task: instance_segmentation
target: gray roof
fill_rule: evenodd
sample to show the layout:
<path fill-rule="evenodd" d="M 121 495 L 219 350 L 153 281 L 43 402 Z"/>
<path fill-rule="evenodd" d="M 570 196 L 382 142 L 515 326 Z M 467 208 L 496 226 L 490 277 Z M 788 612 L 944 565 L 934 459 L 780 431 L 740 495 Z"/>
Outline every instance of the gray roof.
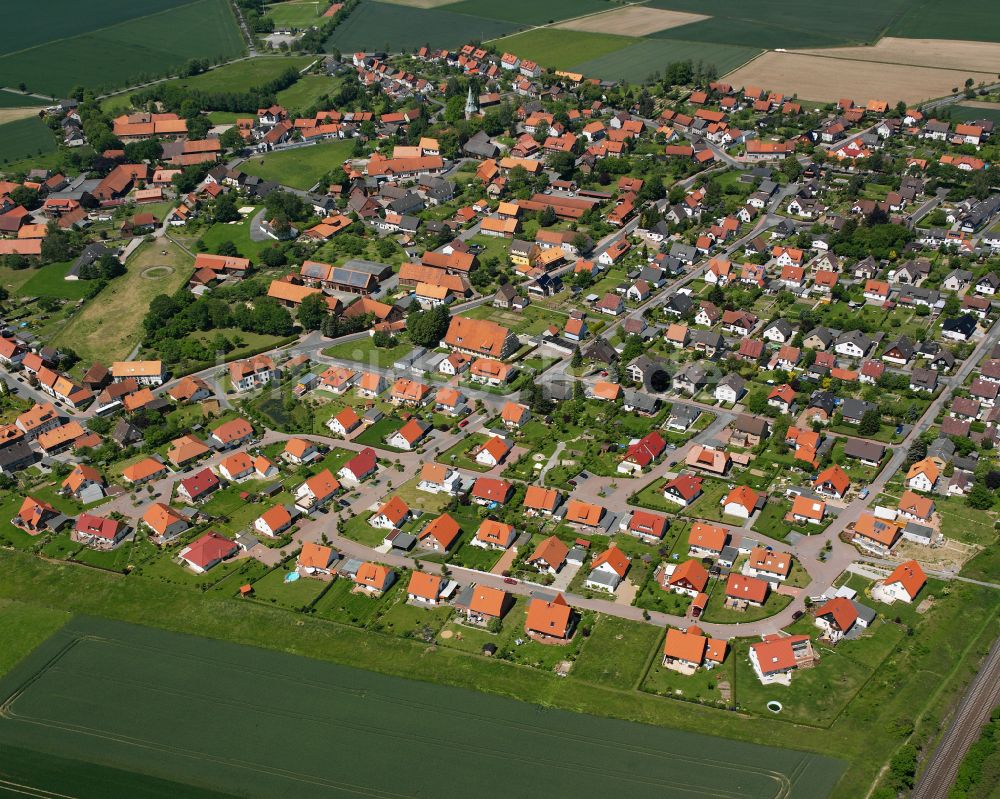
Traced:
<path fill-rule="evenodd" d="M 617 575 L 601 571 L 592 570 L 586 579 L 591 582 L 600 584 L 612 589 L 618 586 L 621 580 Z"/>

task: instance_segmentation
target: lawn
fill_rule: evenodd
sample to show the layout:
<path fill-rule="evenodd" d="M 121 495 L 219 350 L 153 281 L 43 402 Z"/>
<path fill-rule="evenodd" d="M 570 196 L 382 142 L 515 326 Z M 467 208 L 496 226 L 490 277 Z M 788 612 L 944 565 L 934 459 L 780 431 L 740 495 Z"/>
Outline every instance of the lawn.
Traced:
<path fill-rule="evenodd" d="M 384 610 L 388 609 L 396 592 L 400 591 L 400 576 L 397 572 L 397 579 L 383 597 L 372 597 L 362 592 L 354 593 L 354 582 L 346 578 L 338 578 L 314 605 L 315 612 L 321 617 L 345 624 L 363 626 Z"/>
<path fill-rule="evenodd" d="M 792 597 L 771 591 L 763 606 L 758 607 L 751 605 L 742 611 L 725 607 L 725 580 L 713 580 L 709 588 L 709 600 L 701 617 L 705 622 L 737 624 L 757 621 L 777 614 L 791 602 Z"/>
<path fill-rule="evenodd" d="M 390 449 L 387 444 L 385 439 L 390 436 L 402 427 L 404 423 L 403 420 L 396 416 L 387 416 L 365 428 L 355 439 L 359 443 L 379 447 L 383 449 Z"/>
<path fill-rule="evenodd" d="M 724 707 L 732 704 L 732 693 L 737 686 L 735 681 L 733 652 L 730 651 L 724 663 L 710 670 L 700 669 L 693 675 L 682 674 L 664 666 L 662 662 L 662 650 L 658 652 L 642 684 L 642 690 L 662 696 Z M 728 704 L 720 690 L 720 683 L 728 683 L 730 691 L 730 699 Z"/>
<path fill-rule="evenodd" d="M 55 5 L 49 3 L 36 7 L 43 14 L 25 13 L 6 26 L 5 35 L 18 42 L 13 51 L 8 43 L 6 54 L 0 58 L 0 85 L 15 86 L 23 82 L 33 91 L 56 97 L 66 96 L 72 87 L 83 86 L 97 90 L 119 88 L 143 80 L 169 74 L 192 58 L 225 59 L 237 56 L 244 51 L 244 41 L 227 0 L 198 0 L 183 3 L 176 0 L 154 3 L 149 0 L 127 4 L 119 0 L 103 4 L 106 8 L 96 15 L 73 14 L 74 7 L 62 0 Z M 78 18 L 68 24 L 50 22 L 67 16 Z M 58 40 L 59 59 L 53 59 L 51 44 Z M 75 65 L 71 70 L 63 69 L 66 63 Z"/>
<path fill-rule="evenodd" d="M 191 258 L 174 244 L 162 239 L 154 243 L 142 245 L 128 260 L 126 274 L 110 282 L 97 299 L 89 303 L 63 327 L 52 340 L 53 345 L 71 346 L 86 364 L 96 360 L 106 363 L 127 357 L 141 339 L 142 320 L 152 299 L 159 294 L 172 294 L 185 284 L 191 273 Z"/>
<path fill-rule="evenodd" d="M 285 576 L 290 573 L 288 569 L 279 567 L 272 570 L 260 579 L 253 583 L 254 598 L 258 601 L 268 602 L 292 609 L 297 609 L 311 606 L 330 584 L 317 579 L 301 578 L 292 582 L 285 582 Z"/>
<path fill-rule="evenodd" d="M 573 667 L 573 676 L 578 679 L 625 690 L 633 689 L 642 680 L 647 662 L 654 647 L 659 647 L 663 632 L 648 624 L 603 615 L 598 617 L 586 646 Z"/>
<path fill-rule="evenodd" d="M 406 355 L 413 349 L 413 345 L 405 341 L 400 342 L 395 346 L 387 348 L 379 348 L 375 346 L 372 337 L 366 337 L 361 339 L 339 343 L 323 350 L 323 354 L 332 358 L 359 362 L 361 368 L 366 366 L 384 369 L 391 368 L 396 360 Z"/>
<path fill-rule="evenodd" d="M 60 262 L 29 270 L 30 277 L 23 283 L 18 294 L 27 297 L 51 297 L 74 300 L 84 298 L 93 285 L 91 282 L 82 280 L 68 281 L 64 279 L 66 274 L 72 266 L 72 262 Z"/>
<path fill-rule="evenodd" d="M 328 2 L 317 0 L 291 0 L 287 2 L 278 2 L 267 6 L 265 18 L 273 20 L 276 28 L 292 27 L 301 28 L 320 24 L 323 20 L 322 14 L 330 4 Z"/>
<path fill-rule="evenodd" d="M 544 66 L 559 69 L 571 69 L 585 61 L 595 59 L 624 49 L 635 43 L 635 39 L 630 37 L 548 28 L 539 28 L 502 39 L 499 46 L 505 51 L 514 53 L 522 58 L 533 60 Z"/>
<path fill-rule="evenodd" d="M 333 93 L 340 82 L 335 78 L 322 75 L 307 75 L 302 77 L 294 84 L 278 93 L 277 98 L 279 104 L 293 111 L 306 109 L 316 103 L 321 97 Z"/>
<path fill-rule="evenodd" d="M 0 125 L 0 165 L 34 156 L 39 156 L 56 151 L 56 141 L 54 135 L 45 122 L 36 116 L 32 116 Z M 4 62 L 0 57 L 0 66 Z"/>
<path fill-rule="evenodd" d="M 816 525 L 809 523 L 795 524 L 785 521 L 784 516 L 791 510 L 791 501 L 776 499 L 772 497 L 768 501 L 754 522 L 752 529 L 761 534 L 783 542 L 791 532 L 796 532 L 806 535 L 816 534 L 824 530 L 831 520 L 828 515 L 823 524 Z"/>
<path fill-rule="evenodd" d="M 240 221 L 231 223 L 216 223 L 205 229 L 197 229 L 197 236 L 204 244 L 207 251 L 214 253 L 223 242 L 232 242 L 240 255 L 255 261 L 259 259 L 261 251 L 276 246 L 274 240 L 253 241 L 250 235 L 251 223 L 255 214 L 260 208 L 256 207 Z M 185 242 L 189 248 L 193 248 L 195 239 L 193 234 L 188 234 L 188 238 Z"/>
<path fill-rule="evenodd" d="M 285 56 L 261 56 L 234 64 L 222 66 L 194 76 L 171 81 L 169 85 L 209 92 L 238 91 L 265 84 L 275 79 L 291 68 L 301 70 L 314 61 L 314 57 L 306 55 L 289 55 Z"/>
<path fill-rule="evenodd" d="M 416 49 L 430 41 L 434 47 L 454 48 L 471 41 L 487 41 L 511 32 L 517 28 L 513 23 L 456 13 L 442 9 L 422 9 L 374 1 L 362 3 L 339 25 L 324 45 L 327 52 L 337 50 L 344 53 L 382 49 L 391 52 Z"/>
<path fill-rule="evenodd" d="M 305 190 L 312 188 L 323 176 L 349 158 L 353 150 L 354 143 L 350 140 L 328 140 L 316 144 L 272 152 L 262 156 L 254 156 L 241 166 L 244 172 L 294 188 Z"/>
<path fill-rule="evenodd" d="M 0 604 L 0 675 L 6 675 L 13 666 L 51 635 L 69 621 L 71 615 L 64 611 L 24 604 L 16 601 L 4 600 Z"/>
<path fill-rule="evenodd" d="M 487 441 L 489 437 L 484 433 L 474 433 L 465 436 L 447 450 L 439 454 L 436 460 L 441 463 L 459 468 L 480 472 L 486 472 L 493 468 L 478 463 L 470 455 L 471 450 Z"/>

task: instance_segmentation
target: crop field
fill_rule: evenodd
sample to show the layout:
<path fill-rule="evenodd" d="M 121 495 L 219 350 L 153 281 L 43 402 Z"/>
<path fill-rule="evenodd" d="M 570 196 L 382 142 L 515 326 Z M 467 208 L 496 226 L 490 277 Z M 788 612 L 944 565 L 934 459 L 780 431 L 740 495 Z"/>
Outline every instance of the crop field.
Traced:
<path fill-rule="evenodd" d="M 463 0 L 447 7 L 447 11 L 477 16 L 503 20 L 523 25 L 538 25 L 613 9 L 615 5 L 605 0 L 545 0 L 541 3 L 536 0 L 505 0 L 499 3 L 492 0 Z"/>
<path fill-rule="evenodd" d="M 705 43 L 665 39 L 651 38 L 638 41 L 623 49 L 577 63 L 573 68 L 586 75 L 635 82 L 641 82 L 657 71 L 662 73 L 670 62 L 689 60 L 714 65 L 720 75 L 744 65 L 760 53 L 759 49 L 747 46 L 719 44 L 706 49 Z"/>
<path fill-rule="evenodd" d="M 875 41 L 883 32 L 914 0 L 884 0 L 874 3 L 863 0 L 847 0 L 837 6 L 836 13 L 830 13 L 829 7 L 817 0 L 805 0 L 791 3 L 786 0 L 756 0 L 751 5 L 739 0 L 651 0 L 650 7 L 708 15 L 711 19 L 669 30 L 668 36 L 688 40 L 738 44 L 767 48 L 789 48 L 857 44 Z"/>
<path fill-rule="evenodd" d="M 282 183 L 291 187 L 305 190 L 310 188 L 324 175 L 351 155 L 354 143 L 350 140 L 330 140 L 308 146 L 278 151 L 259 157 L 255 156 L 243 164 L 242 168 L 246 173 Z"/>
<path fill-rule="evenodd" d="M 382 49 L 391 51 L 413 50 L 429 42 L 436 46 L 450 48 L 467 43 L 472 40 L 490 40 L 512 32 L 517 26 L 510 22 L 472 16 L 438 8 L 426 9 L 374 1 L 361 3 L 336 29 L 325 45 L 327 52 L 337 50 L 347 53 L 363 50 Z"/>
<path fill-rule="evenodd" d="M 59 41 L 57 59 L 47 41 L 0 57 L 0 85 L 15 86 L 22 82 L 31 90 L 54 96 L 64 96 L 74 86 L 81 85 L 98 89 L 119 87 L 137 82 L 142 77 L 159 76 L 181 65 L 191 58 L 234 57 L 243 51 L 243 41 L 227 0 L 196 0 L 182 5 L 140 3 L 147 14 L 101 28 L 94 27 Z M 80 14 L 90 7 L 77 4 L 67 15 Z M 17 32 L 18 24 L 7 26 Z M 73 64 L 73 69 L 66 69 L 65 64 Z"/>
<path fill-rule="evenodd" d="M 8 122 L 0 125 L 0 164 L 4 164 L 30 156 L 55 151 L 56 147 L 55 139 L 45 122 L 35 116 Z"/>
<path fill-rule="evenodd" d="M 31 96 L 9 91 L 4 91 L 0 90 L 0 108 L 6 109 L 11 108 L 39 107 L 49 105 L 47 101 Z"/>
<path fill-rule="evenodd" d="M 965 121 L 977 119 L 989 119 L 1000 125 L 1000 104 L 974 101 L 971 101 L 954 105 L 949 108 L 951 119 L 959 121 Z"/>
<path fill-rule="evenodd" d="M 841 97 L 848 96 L 862 103 L 872 99 L 884 99 L 894 104 L 898 100 L 913 103 L 948 94 L 970 77 L 976 82 L 995 80 L 995 74 L 892 64 L 874 64 L 870 62 L 792 53 L 768 52 L 756 59 L 750 64 L 727 75 L 726 79 L 739 85 L 751 83 L 810 100 L 833 102 Z"/>
<path fill-rule="evenodd" d="M 295 84 L 277 94 L 277 102 L 289 110 L 303 110 L 316 102 L 321 97 L 335 92 L 340 83 L 339 79 L 322 75 L 308 75 L 301 77 Z"/>
<path fill-rule="evenodd" d="M 969 0 L 963 3 L 954 3 L 949 0 L 915 0 L 908 4 L 908 8 L 890 25 L 888 35 L 914 38 L 973 39 L 980 41 L 1000 42 L 1000 9 L 994 0 Z"/>
<path fill-rule="evenodd" d="M 708 18 L 703 15 L 638 6 L 629 6 L 557 24 L 555 27 L 564 29 L 640 37 L 650 35 L 651 33 L 697 22 Z"/>
<path fill-rule="evenodd" d="M 371 673 L 278 653 L 79 616 L 49 638 L 0 683 L 0 742 L 43 754 L 113 765 L 137 778 L 171 779 L 248 796 L 329 796 L 333 795 L 465 797 L 473 785 L 503 785 L 506 797 L 589 796 L 624 790 L 636 798 L 664 796 L 823 799 L 841 771 L 839 762 L 823 757 L 537 707 L 511 700 Z M 393 768 L 384 767 L 390 751 Z"/>
<path fill-rule="evenodd" d="M 521 57 L 533 60 L 544 66 L 560 69 L 572 69 L 588 58 L 593 59 L 623 50 L 634 43 L 634 39 L 627 37 L 584 32 L 544 28 L 532 30 L 503 39 L 498 46 Z"/>

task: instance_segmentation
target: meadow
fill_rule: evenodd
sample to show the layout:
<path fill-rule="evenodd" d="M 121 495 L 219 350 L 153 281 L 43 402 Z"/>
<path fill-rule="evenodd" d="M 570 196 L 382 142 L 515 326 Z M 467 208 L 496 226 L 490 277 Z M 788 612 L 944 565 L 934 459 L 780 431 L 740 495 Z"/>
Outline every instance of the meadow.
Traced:
<path fill-rule="evenodd" d="M 10 91 L 6 91 L 0 90 L 0 108 L 13 108 L 36 107 L 44 106 L 50 104 L 46 101 L 32 96 Z"/>
<path fill-rule="evenodd" d="M 382 49 L 392 51 L 413 50 L 429 42 L 435 46 L 451 48 L 476 40 L 490 40 L 511 32 L 518 27 L 514 23 L 455 13 L 441 9 L 422 9 L 372 0 L 361 4 L 336 29 L 324 46 L 329 53 L 336 49 L 346 54 L 360 50 Z"/>
<path fill-rule="evenodd" d="M 545 66 L 560 69 L 570 69 L 587 59 L 594 59 L 621 51 L 635 43 L 635 39 L 630 37 L 557 29 L 543 28 L 529 31 L 505 38 L 499 42 L 498 46 L 523 58 L 534 60 Z"/>
<path fill-rule="evenodd" d="M 38 20 L 33 10 L 24 24 L 20 12 L 14 24 L 7 24 L 5 36 L 18 36 L 22 24 L 26 27 L 18 41 L 30 43 L 14 53 L 7 44 L 6 54 L 0 57 L 0 85 L 15 86 L 23 82 L 30 90 L 53 96 L 64 96 L 75 86 L 109 89 L 133 84 L 142 78 L 157 77 L 177 68 L 193 57 L 230 59 L 243 51 L 244 43 L 227 0 L 196 0 L 186 3 L 124 3 L 117 1 L 107 4 L 118 8 L 133 7 L 131 11 L 100 26 L 92 24 L 89 6 L 74 5 L 62 17 L 84 17 L 87 21 L 86 27 L 77 19 L 74 26 L 56 22 L 56 30 L 46 27 L 49 32 L 45 39 L 36 27 L 40 22 L 47 26 L 54 18 L 48 4 L 38 4 L 35 8 L 44 19 Z M 58 56 L 54 57 L 53 44 L 57 39 Z M 133 12 L 140 9 L 146 13 L 139 15 Z"/>
<path fill-rule="evenodd" d="M 126 274 L 110 282 L 97 299 L 87 304 L 53 339 L 53 343 L 73 347 L 86 364 L 98 359 L 104 363 L 126 357 L 139 341 L 142 331 L 142 320 L 153 297 L 162 293 L 171 294 L 186 283 L 192 270 L 190 258 L 177 246 L 163 239 L 154 244 L 143 245 L 128 260 Z M 167 267 L 154 270 L 153 267 Z"/>
<path fill-rule="evenodd" d="M 31 750 L 84 760 L 97 759 L 157 779 L 179 779 L 248 796 L 328 796 L 332 794 L 467 796 L 471 784 L 504 785 L 504 795 L 513 797 L 574 797 L 625 789 L 639 799 L 681 791 L 692 797 L 718 796 L 738 781 L 743 796 L 821 799 L 828 794 L 841 769 L 839 762 L 825 757 L 537 707 L 517 701 L 363 671 L 283 654 L 96 619 L 75 618 L 11 671 L 0 687 L 7 717 L 0 721 L 0 741 Z M 392 751 L 393 768 L 384 768 L 385 752 Z"/>
<path fill-rule="evenodd" d="M 353 140 L 335 140 L 322 141 L 314 145 L 278 151 L 261 156 L 255 156 L 246 161 L 241 167 L 244 172 L 300 189 L 309 189 L 325 174 L 340 164 L 351 155 L 353 148 Z"/>
<path fill-rule="evenodd" d="M 289 0 L 289 2 L 280 2 L 267 6 L 265 17 L 274 21 L 275 26 L 278 30 L 287 27 L 303 28 L 318 24 L 322 19 L 322 14 L 329 4 L 318 0 Z"/>
<path fill-rule="evenodd" d="M 0 164 L 5 164 L 39 154 L 56 151 L 56 141 L 53 134 L 44 121 L 36 116 L 32 116 L 27 118 L 13 121 L 0 125 Z"/>

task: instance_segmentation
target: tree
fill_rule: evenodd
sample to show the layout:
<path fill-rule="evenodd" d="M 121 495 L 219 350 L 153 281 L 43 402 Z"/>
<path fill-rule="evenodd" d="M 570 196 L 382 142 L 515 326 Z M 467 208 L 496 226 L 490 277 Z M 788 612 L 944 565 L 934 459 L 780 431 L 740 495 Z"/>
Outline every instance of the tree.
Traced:
<path fill-rule="evenodd" d="M 67 261 L 71 259 L 72 253 L 70 237 L 68 233 L 60 229 L 54 222 L 49 222 L 46 236 L 42 239 L 41 248 L 41 258 L 44 263 L 49 263 Z"/>
<path fill-rule="evenodd" d="M 420 346 L 429 347 L 436 347 L 446 335 L 450 322 L 450 315 L 447 308 L 442 305 L 427 311 L 414 311 L 407 317 L 407 328 L 412 342 Z"/>
<path fill-rule="evenodd" d="M 556 223 L 557 217 L 554 208 L 550 205 L 546 205 L 539 215 L 539 224 L 543 227 L 549 227 Z"/>
<path fill-rule="evenodd" d="M 219 138 L 220 145 L 226 150 L 232 150 L 241 149 L 244 145 L 244 141 L 237 127 L 233 126 L 226 130 Z"/>
<path fill-rule="evenodd" d="M 876 409 L 870 409 L 863 414 L 858 427 L 859 433 L 863 436 L 872 436 L 878 433 L 881 428 L 881 413 Z"/>
<path fill-rule="evenodd" d="M 583 358 L 579 346 L 575 346 L 571 357 L 570 364 L 571 368 L 579 368 L 583 363 Z"/>
<path fill-rule="evenodd" d="M 787 157 L 782 161 L 781 168 L 782 173 L 788 178 L 789 182 L 795 182 L 801 176 L 802 168 L 797 158 L 793 157 Z"/>
<path fill-rule="evenodd" d="M 971 507 L 980 510 L 985 510 L 992 507 L 994 500 L 994 493 L 982 482 L 976 482 L 970 491 L 966 498 L 966 503 Z"/>
<path fill-rule="evenodd" d="M 767 395 L 765 391 L 762 390 L 753 392 L 748 395 L 746 402 L 746 406 L 749 411 L 754 414 L 761 414 L 765 412 L 768 406 L 767 401 Z"/>
<path fill-rule="evenodd" d="M 575 380 L 573 387 L 573 399 L 577 401 L 583 401 L 585 397 L 583 385 L 580 380 Z"/>
<path fill-rule="evenodd" d="M 305 330 L 319 330 L 328 311 L 325 295 L 321 293 L 317 293 L 306 296 L 299 305 L 297 317 L 299 322 Z"/>
<path fill-rule="evenodd" d="M 235 198 L 230 194 L 223 194 L 218 197 L 214 204 L 213 211 L 213 221 L 216 223 L 227 223 L 237 221 L 241 218 L 236 207 Z"/>

